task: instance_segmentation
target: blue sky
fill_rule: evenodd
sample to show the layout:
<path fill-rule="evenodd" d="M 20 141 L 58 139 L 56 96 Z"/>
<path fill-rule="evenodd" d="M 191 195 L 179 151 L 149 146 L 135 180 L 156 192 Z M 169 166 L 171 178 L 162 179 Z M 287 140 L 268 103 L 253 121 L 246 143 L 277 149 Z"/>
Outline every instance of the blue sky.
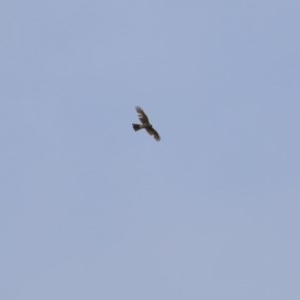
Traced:
<path fill-rule="evenodd" d="M 33 1 L 5 1 L 0 6 L 1 65 L 0 118 L 0 236 L 0 290 L 4 300 L 126 299 L 257 300 L 300 299 L 300 234 L 300 158 L 299 121 L 300 105 L 300 1 L 220 1 L 73 1 L 65 0 Z M 144 132 L 134 132 L 130 124 L 137 121 L 136 105 L 143 107 L 163 140 L 158 143 Z"/>

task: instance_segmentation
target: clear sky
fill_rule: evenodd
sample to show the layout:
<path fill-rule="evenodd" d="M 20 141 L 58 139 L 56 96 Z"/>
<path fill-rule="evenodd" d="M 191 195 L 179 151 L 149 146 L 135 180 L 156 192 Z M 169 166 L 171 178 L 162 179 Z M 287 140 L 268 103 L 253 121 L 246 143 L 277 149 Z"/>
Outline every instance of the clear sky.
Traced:
<path fill-rule="evenodd" d="M 300 67 L 300 1 L 294 0 L 132 1 L 33 0 L 25 1 L 10 0 L 0 3 L 0 141 L 0 297 L 4 300 L 80 300 L 84 299 L 123 300 L 200 300 L 300 300 L 300 294 Z M 143 131 L 134 133 L 131 123 L 138 121 L 135 109 L 136 104 L 144 109 L 163 139 L 159 143 Z"/>

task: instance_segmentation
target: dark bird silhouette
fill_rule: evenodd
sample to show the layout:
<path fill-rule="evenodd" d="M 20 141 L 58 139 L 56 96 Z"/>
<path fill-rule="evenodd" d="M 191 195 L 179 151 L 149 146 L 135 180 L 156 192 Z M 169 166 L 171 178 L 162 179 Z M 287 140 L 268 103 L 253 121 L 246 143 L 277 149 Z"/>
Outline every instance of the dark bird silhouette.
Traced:
<path fill-rule="evenodd" d="M 138 117 L 141 122 L 141 124 L 132 124 L 135 131 L 137 131 L 141 129 L 146 129 L 147 133 L 154 137 L 155 140 L 158 141 L 160 140 L 160 137 L 158 133 L 152 126 L 150 123 L 148 118 L 144 111 L 138 106 L 136 108 L 137 114 L 138 112 Z"/>

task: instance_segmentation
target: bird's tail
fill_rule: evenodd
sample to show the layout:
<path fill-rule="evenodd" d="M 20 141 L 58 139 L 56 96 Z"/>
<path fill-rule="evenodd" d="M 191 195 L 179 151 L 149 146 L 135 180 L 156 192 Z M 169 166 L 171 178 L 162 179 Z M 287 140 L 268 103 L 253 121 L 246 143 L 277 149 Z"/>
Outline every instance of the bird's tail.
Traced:
<path fill-rule="evenodd" d="M 134 130 L 136 131 L 141 129 L 140 124 L 132 124 Z"/>

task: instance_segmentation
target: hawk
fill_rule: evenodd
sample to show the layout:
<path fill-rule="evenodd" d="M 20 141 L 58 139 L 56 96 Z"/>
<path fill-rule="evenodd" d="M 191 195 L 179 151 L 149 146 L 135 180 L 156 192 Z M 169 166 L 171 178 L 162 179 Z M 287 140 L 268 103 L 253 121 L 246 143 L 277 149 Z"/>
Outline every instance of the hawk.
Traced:
<path fill-rule="evenodd" d="M 149 134 L 154 137 L 155 140 L 158 141 L 160 140 L 160 137 L 156 130 L 154 129 L 150 123 L 148 118 L 144 111 L 138 106 L 136 108 L 137 114 L 138 112 L 138 117 L 142 124 L 132 124 L 134 130 L 137 131 L 144 128 L 148 133 Z"/>

